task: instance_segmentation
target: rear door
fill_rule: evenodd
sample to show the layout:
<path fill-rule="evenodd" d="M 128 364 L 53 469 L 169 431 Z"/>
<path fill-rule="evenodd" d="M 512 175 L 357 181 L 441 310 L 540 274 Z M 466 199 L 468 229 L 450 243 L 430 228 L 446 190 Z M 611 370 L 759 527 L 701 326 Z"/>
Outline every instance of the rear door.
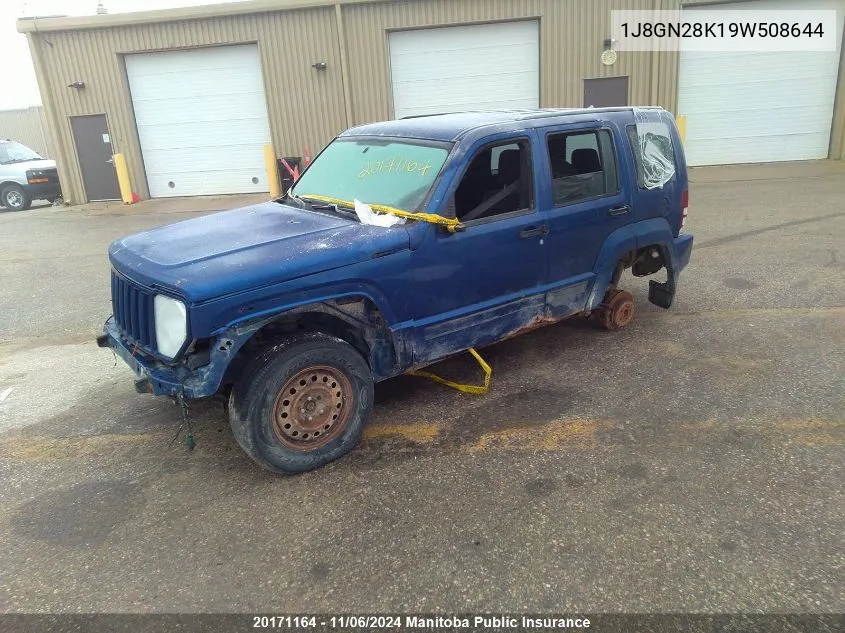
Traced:
<path fill-rule="evenodd" d="M 547 216 L 549 231 L 547 247 L 550 289 L 547 300 L 552 313 L 559 316 L 583 310 L 595 275 L 593 270 L 600 249 L 608 236 L 631 222 L 631 210 L 628 203 L 629 190 L 626 161 L 620 161 L 619 148 L 611 127 L 598 122 L 586 124 L 569 124 L 540 130 L 544 159 L 542 174 L 543 181 L 541 201 Z"/>

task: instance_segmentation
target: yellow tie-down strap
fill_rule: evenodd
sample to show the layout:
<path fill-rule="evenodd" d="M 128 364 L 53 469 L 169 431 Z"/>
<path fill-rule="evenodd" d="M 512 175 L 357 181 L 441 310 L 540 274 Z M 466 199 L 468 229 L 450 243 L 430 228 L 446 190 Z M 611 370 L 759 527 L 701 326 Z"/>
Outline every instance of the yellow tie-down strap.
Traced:
<path fill-rule="evenodd" d="M 467 385 L 448 380 L 429 372 L 423 371 L 413 371 L 407 372 L 407 375 L 426 378 L 438 383 L 465 393 L 476 394 L 484 394 L 488 392 L 490 384 L 492 372 L 491 368 L 474 348 L 469 348 L 469 352 L 474 356 L 484 373 L 484 385 Z"/>
<path fill-rule="evenodd" d="M 459 220 L 455 218 L 447 218 L 436 214 L 422 213 L 416 213 L 405 211 L 384 205 L 373 204 L 368 205 L 375 212 L 394 215 L 398 217 L 441 225 L 451 232 L 457 231 L 460 226 Z M 354 208 L 354 202 L 315 194 L 302 194 L 302 197 L 314 199 L 333 204 Z"/>

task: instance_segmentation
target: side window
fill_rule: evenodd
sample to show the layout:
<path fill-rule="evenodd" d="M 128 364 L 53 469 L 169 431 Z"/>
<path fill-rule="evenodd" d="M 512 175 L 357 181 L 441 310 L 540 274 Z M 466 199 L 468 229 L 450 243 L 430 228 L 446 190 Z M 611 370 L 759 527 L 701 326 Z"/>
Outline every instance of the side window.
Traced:
<path fill-rule="evenodd" d="M 530 146 L 528 140 L 519 140 L 488 146 L 479 150 L 471 160 L 455 192 L 453 201 L 456 218 L 464 222 L 533 208 L 532 173 L 530 155 Z"/>
<path fill-rule="evenodd" d="M 6 164 L 9 160 L 9 158 L 8 153 L 6 149 L 5 144 L 0 144 L 0 164 Z"/>
<path fill-rule="evenodd" d="M 553 205 L 557 206 L 614 193 L 620 191 L 615 152 L 610 134 L 607 130 L 592 130 L 587 132 L 575 132 L 548 135 L 547 140 L 552 176 Z"/>
<path fill-rule="evenodd" d="M 674 150 L 668 126 L 662 122 L 649 122 L 636 125 L 627 125 L 627 132 L 634 158 L 639 188 L 650 189 L 660 187 L 674 177 L 675 169 L 675 161 Z"/>
<path fill-rule="evenodd" d="M 515 143 L 504 145 L 499 145 L 491 149 L 491 163 L 490 167 L 493 174 L 498 174 L 499 164 L 501 154 L 505 151 L 515 149 L 519 149 L 519 145 Z"/>

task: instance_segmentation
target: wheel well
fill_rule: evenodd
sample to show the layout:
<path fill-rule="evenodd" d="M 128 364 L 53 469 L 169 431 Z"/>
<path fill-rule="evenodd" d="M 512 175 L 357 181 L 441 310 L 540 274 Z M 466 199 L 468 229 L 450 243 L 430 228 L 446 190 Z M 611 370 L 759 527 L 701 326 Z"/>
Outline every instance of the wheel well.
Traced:
<path fill-rule="evenodd" d="M 634 252 L 629 265 L 632 269 L 632 274 L 637 277 L 642 277 L 651 275 L 657 272 L 666 266 L 666 252 L 663 244 L 657 243 L 641 247 Z"/>
<path fill-rule="evenodd" d="M 389 375 L 397 360 L 393 337 L 387 324 L 373 302 L 365 298 L 358 298 L 314 304 L 283 313 L 257 330 L 239 350 L 229 365 L 224 375 L 221 388 L 231 385 L 237 379 L 245 365 L 262 349 L 293 333 L 305 331 L 318 331 L 342 339 L 354 347 L 364 358 L 375 375 Z"/>
<path fill-rule="evenodd" d="M 0 192 L 10 185 L 14 185 L 23 188 L 23 187 L 24 186 L 17 182 L 13 181 L 3 181 L 5 182 L 0 182 Z"/>

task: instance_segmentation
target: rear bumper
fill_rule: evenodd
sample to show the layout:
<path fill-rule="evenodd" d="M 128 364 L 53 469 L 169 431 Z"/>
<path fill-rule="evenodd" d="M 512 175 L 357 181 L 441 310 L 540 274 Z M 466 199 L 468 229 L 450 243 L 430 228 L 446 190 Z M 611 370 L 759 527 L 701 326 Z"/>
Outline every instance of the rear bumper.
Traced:
<path fill-rule="evenodd" d="M 673 259 L 672 266 L 675 272 L 677 273 L 687 266 L 690 260 L 693 243 L 693 235 L 689 234 L 683 234 L 673 239 Z"/>

